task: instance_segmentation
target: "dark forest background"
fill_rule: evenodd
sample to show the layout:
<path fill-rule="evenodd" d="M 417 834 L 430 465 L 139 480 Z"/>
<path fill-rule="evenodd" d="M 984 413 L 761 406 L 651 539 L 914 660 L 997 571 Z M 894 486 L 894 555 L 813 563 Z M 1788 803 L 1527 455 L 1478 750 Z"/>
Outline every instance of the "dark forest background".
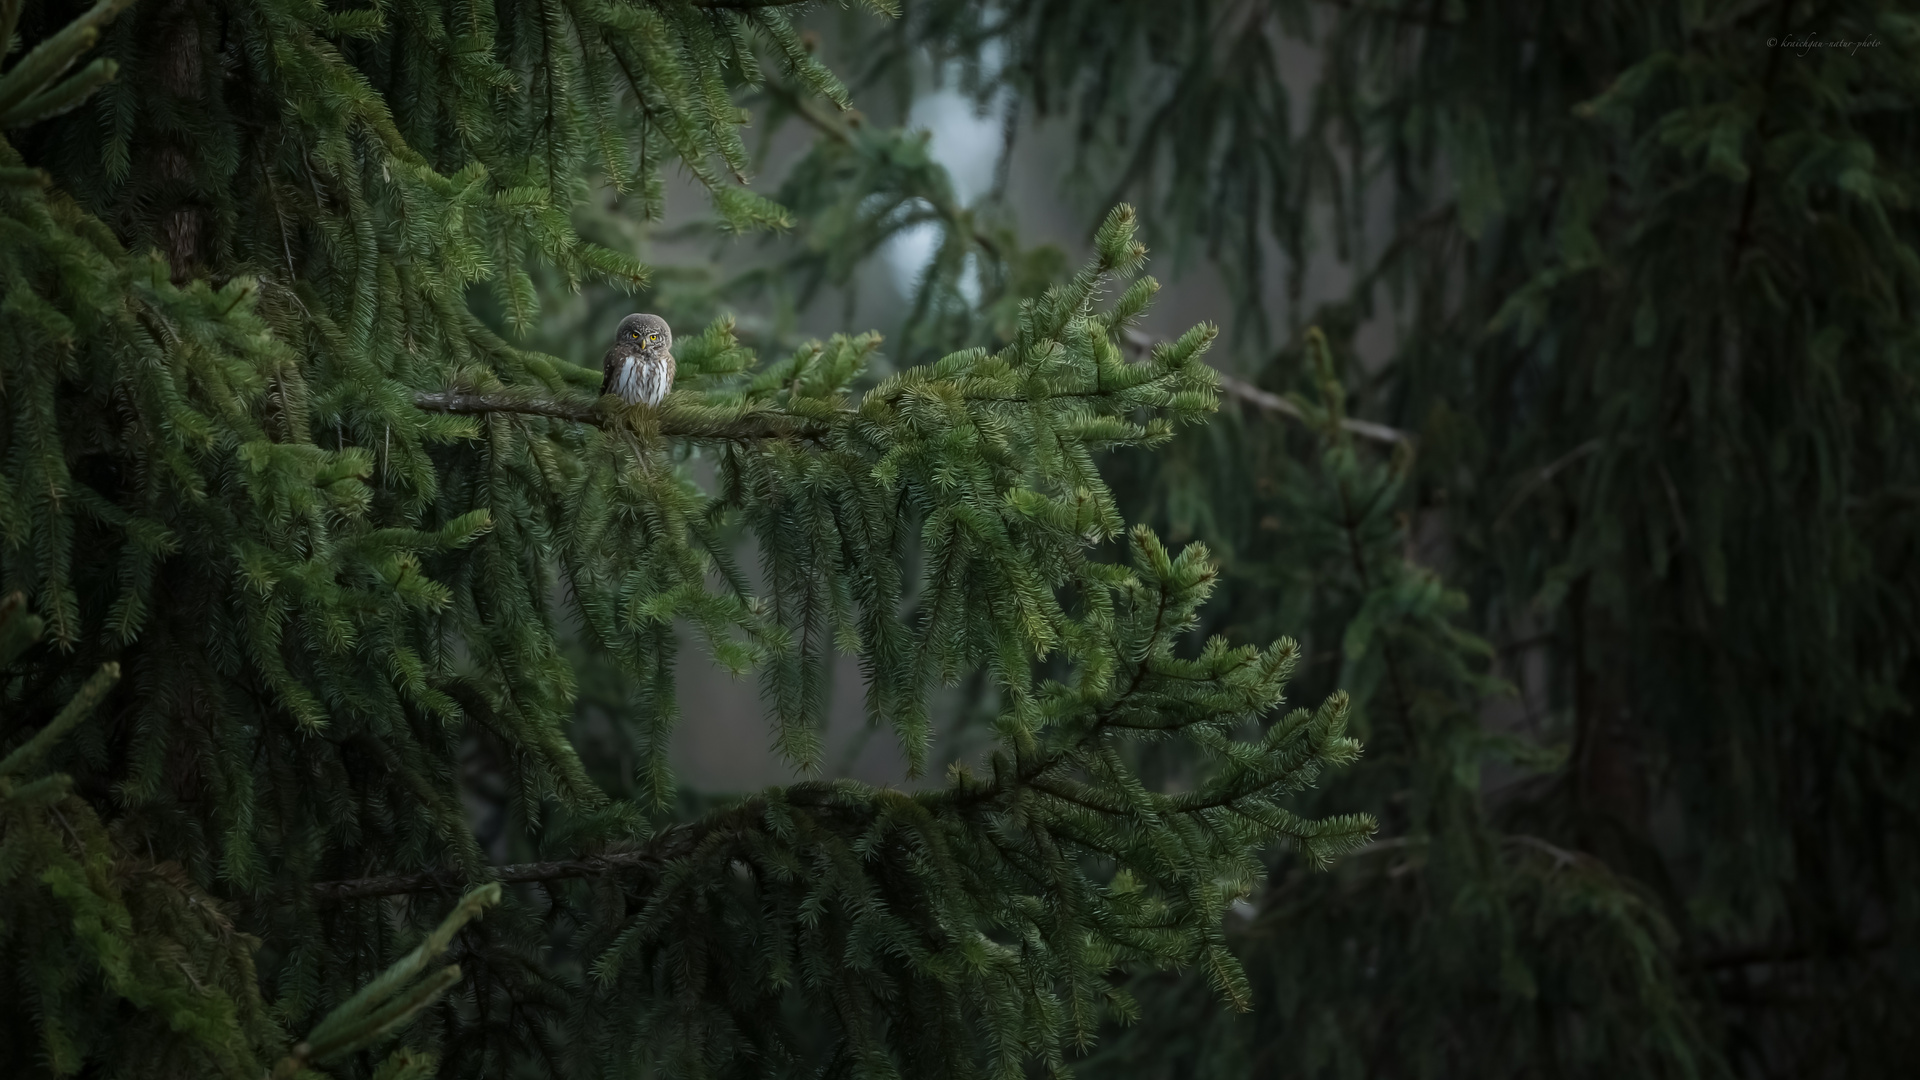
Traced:
<path fill-rule="evenodd" d="M 1920 1057 L 1920 11 L 1911 0 L 872 0 L 858 5 L 774 0 L 0 0 L 0 911 L 0 1065 L 54 1077 L 929 1078 L 1845 1078 L 1907 1075 Z M 592 399 L 609 335 L 628 311 L 657 312 L 675 328 L 679 392 L 657 411 Z"/>
<path fill-rule="evenodd" d="M 1133 516 L 1221 555 L 1227 581 L 1197 631 L 1247 641 L 1301 634 L 1309 694 L 1347 687 L 1366 743 L 1362 787 L 1329 789 L 1321 808 L 1371 811 L 1385 823 L 1376 845 L 1322 875 L 1277 858 L 1268 886 L 1228 923 L 1259 990 L 1252 1015 L 1215 1015 L 1203 979 L 1149 979 L 1144 1019 L 1101 1047 L 1089 1076 L 1890 1075 L 1914 1054 L 1917 780 L 1912 702 L 1920 683 L 1920 388 L 1915 384 L 1914 75 L 1899 61 L 1918 24 L 1902 5 L 1393 3 L 909 3 L 894 23 L 814 13 L 812 42 L 853 87 L 859 118 L 833 119 L 769 84 L 759 167 L 799 222 L 786 238 L 696 248 L 675 242 L 676 203 L 642 241 L 686 277 L 662 279 L 653 304 L 699 317 L 717 303 L 770 341 L 871 324 L 904 360 L 957 327 L 1004 328 L 1006 303 L 1081 257 L 1100 214 L 1121 197 L 1141 205 L 1163 294 L 1136 334 L 1142 347 L 1203 318 L 1222 324 L 1223 415 L 1156 456 L 1118 452 L 1106 462 Z M 708 789 L 746 788 L 785 776 L 760 745 L 751 695 L 714 680 L 710 719 L 676 735 L 680 768 Z M 830 743 L 850 776 L 897 781 L 898 751 L 863 728 L 854 666 L 843 660 Z M 574 307 L 547 324 L 555 348 L 581 347 L 618 307 Z M 963 757 L 977 688 L 961 688 L 946 752 Z M 1331 369 L 1313 369 L 1308 328 L 1325 333 Z M 1314 420 L 1332 406 L 1350 421 L 1338 435 Z"/>

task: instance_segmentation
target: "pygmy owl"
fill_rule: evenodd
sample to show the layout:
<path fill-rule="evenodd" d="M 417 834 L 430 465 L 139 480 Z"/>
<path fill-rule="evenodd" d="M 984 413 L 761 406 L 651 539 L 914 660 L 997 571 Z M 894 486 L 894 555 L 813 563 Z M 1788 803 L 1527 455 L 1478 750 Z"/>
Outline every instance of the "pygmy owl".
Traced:
<path fill-rule="evenodd" d="M 658 405 L 672 388 L 675 372 L 675 360 L 671 353 L 672 334 L 666 321 L 652 314 L 636 313 L 627 316 L 621 321 L 613 344 L 604 357 L 602 394 L 616 394 L 629 405 L 645 401 L 649 406 Z"/>

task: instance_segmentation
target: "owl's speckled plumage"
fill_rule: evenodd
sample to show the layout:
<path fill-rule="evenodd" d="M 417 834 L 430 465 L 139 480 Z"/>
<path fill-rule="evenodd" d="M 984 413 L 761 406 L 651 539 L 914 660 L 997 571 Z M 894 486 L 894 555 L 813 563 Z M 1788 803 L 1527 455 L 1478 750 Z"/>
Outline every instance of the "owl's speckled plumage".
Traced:
<path fill-rule="evenodd" d="M 675 360 L 671 353 L 672 333 L 666 321 L 653 314 L 633 313 L 621 320 L 613 345 L 604 356 L 602 394 L 616 394 L 629 405 L 644 402 L 651 406 L 658 405 L 672 388 L 675 372 Z"/>

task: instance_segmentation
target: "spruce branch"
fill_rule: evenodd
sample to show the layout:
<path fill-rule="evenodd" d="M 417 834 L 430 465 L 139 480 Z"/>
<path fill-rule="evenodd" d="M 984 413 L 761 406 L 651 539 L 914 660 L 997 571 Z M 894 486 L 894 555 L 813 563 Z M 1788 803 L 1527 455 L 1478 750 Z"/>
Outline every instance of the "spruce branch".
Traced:
<path fill-rule="evenodd" d="M 680 826 L 665 830 L 639 849 L 569 859 L 505 865 L 494 869 L 490 880 L 503 884 L 539 883 L 574 879 L 607 877 L 634 870 L 658 872 L 665 864 L 689 852 L 703 833 L 694 827 Z M 471 886 L 471 880 L 461 871 L 449 869 L 416 873 L 376 876 L 320 882 L 310 886 L 314 897 L 323 902 L 338 902 L 435 891 L 451 891 Z"/>
<path fill-rule="evenodd" d="M 66 83 L 54 87 L 53 82 L 98 41 L 102 28 L 113 21 L 134 0 L 100 0 L 95 6 L 37 45 L 0 78 L 0 127 L 15 127 L 69 110 L 88 94 L 113 77 L 118 66 L 109 60 L 94 63 Z M 13 22 L 12 12 L 6 21 Z"/>
<path fill-rule="evenodd" d="M 515 414 L 545 417 L 604 427 L 613 419 L 617 411 L 603 407 L 601 399 L 566 399 L 522 395 L 504 392 L 476 393 L 445 391 L 415 393 L 413 403 L 421 410 L 462 415 Z M 830 429 L 826 424 L 770 410 L 755 410 L 739 418 L 717 419 L 669 411 L 659 418 L 659 431 L 663 436 L 689 439 L 745 442 L 792 437 L 818 439 Z"/>
<path fill-rule="evenodd" d="M 120 678 L 120 664 L 110 662 L 102 665 L 87 681 L 54 719 L 29 740 L 0 760 L 0 779 L 15 776 L 34 766 L 75 727 L 88 716 Z"/>
<path fill-rule="evenodd" d="M 1226 717 L 1261 713 L 1277 704 L 1299 650 L 1285 639 L 1268 650 L 1230 649 L 1217 640 L 1192 661 L 1175 658 L 1172 647 L 1209 591 L 1214 573 L 1197 544 L 1174 557 L 1143 527 L 1130 534 L 1137 571 L 1150 580 L 1108 579 L 1124 601 L 1123 618 L 1107 630 L 1112 655 L 1135 657 L 1124 685 L 1114 684 L 1030 738 L 994 753 L 992 777 L 980 780 L 961 768 L 942 789 L 909 795 L 845 781 L 809 781 L 740 801 L 696 820 L 663 829 L 635 849 L 570 859 L 498 867 L 491 876 L 500 883 L 548 882 L 643 873 L 648 894 L 679 887 L 692 860 L 750 857 L 769 843 L 796 844 L 793 815 L 807 814 L 825 834 L 851 841 L 903 813 L 991 834 L 1002 816 L 1056 832 L 1065 843 L 1128 867 L 1172 892 L 1201 866 L 1258 837 L 1279 837 L 1302 846 L 1321 865 L 1365 839 L 1373 830 L 1372 819 L 1353 815 L 1312 823 L 1285 813 L 1275 800 L 1358 756 L 1358 743 L 1345 736 L 1347 697 L 1336 693 L 1315 713 L 1296 712 L 1255 743 L 1238 744 L 1223 754 L 1219 774 L 1195 793 L 1159 793 L 1142 789 L 1112 751 L 1117 742 L 1147 732 L 1154 738 L 1183 735 L 1217 751 L 1225 747 L 1216 730 Z M 314 883 L 315 899 L 333 902 L 456 888 L 463 883 L 459 871 L 441 870 Z M 1167 818 L 1186 818 L 1187 854 L 1174 859 L 1136 847 L 1139 829 L 1159 830 Z M 1028 692 L 1044 699 L 1069 692 L 1051 682 Z M 1159 718 L 1153 726 L 1137 722 L 1140 712 Z"/>
<path fill-rule="evenodd" d="M 455 933 L 501 899 L 500 885 L 489 883 L 468 893 L 436 928 L 416 947 L 322 1020 L 275 1068 L 272 1080 L 289 1080 L 300 1075 L 309 1061 L 322 1062 L 371 1045 L 403 1027 L 460 979 L 460 968 L 454 964 L 428 972 L 427 967 L 450 946 Z"/>

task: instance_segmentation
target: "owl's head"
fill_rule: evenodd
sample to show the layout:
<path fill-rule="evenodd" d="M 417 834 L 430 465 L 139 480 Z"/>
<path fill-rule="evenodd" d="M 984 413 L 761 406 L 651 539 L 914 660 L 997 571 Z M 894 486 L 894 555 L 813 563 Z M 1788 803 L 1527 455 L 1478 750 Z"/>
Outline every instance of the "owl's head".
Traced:
<path fill-rule="evenodd" d="M 622 319 L 616 334 L 616 343 L 650 351 L 665 351 L 671 349 L 672 335 L 667 322 L 656 315 L 644 313 L 633 313 Z"/>

